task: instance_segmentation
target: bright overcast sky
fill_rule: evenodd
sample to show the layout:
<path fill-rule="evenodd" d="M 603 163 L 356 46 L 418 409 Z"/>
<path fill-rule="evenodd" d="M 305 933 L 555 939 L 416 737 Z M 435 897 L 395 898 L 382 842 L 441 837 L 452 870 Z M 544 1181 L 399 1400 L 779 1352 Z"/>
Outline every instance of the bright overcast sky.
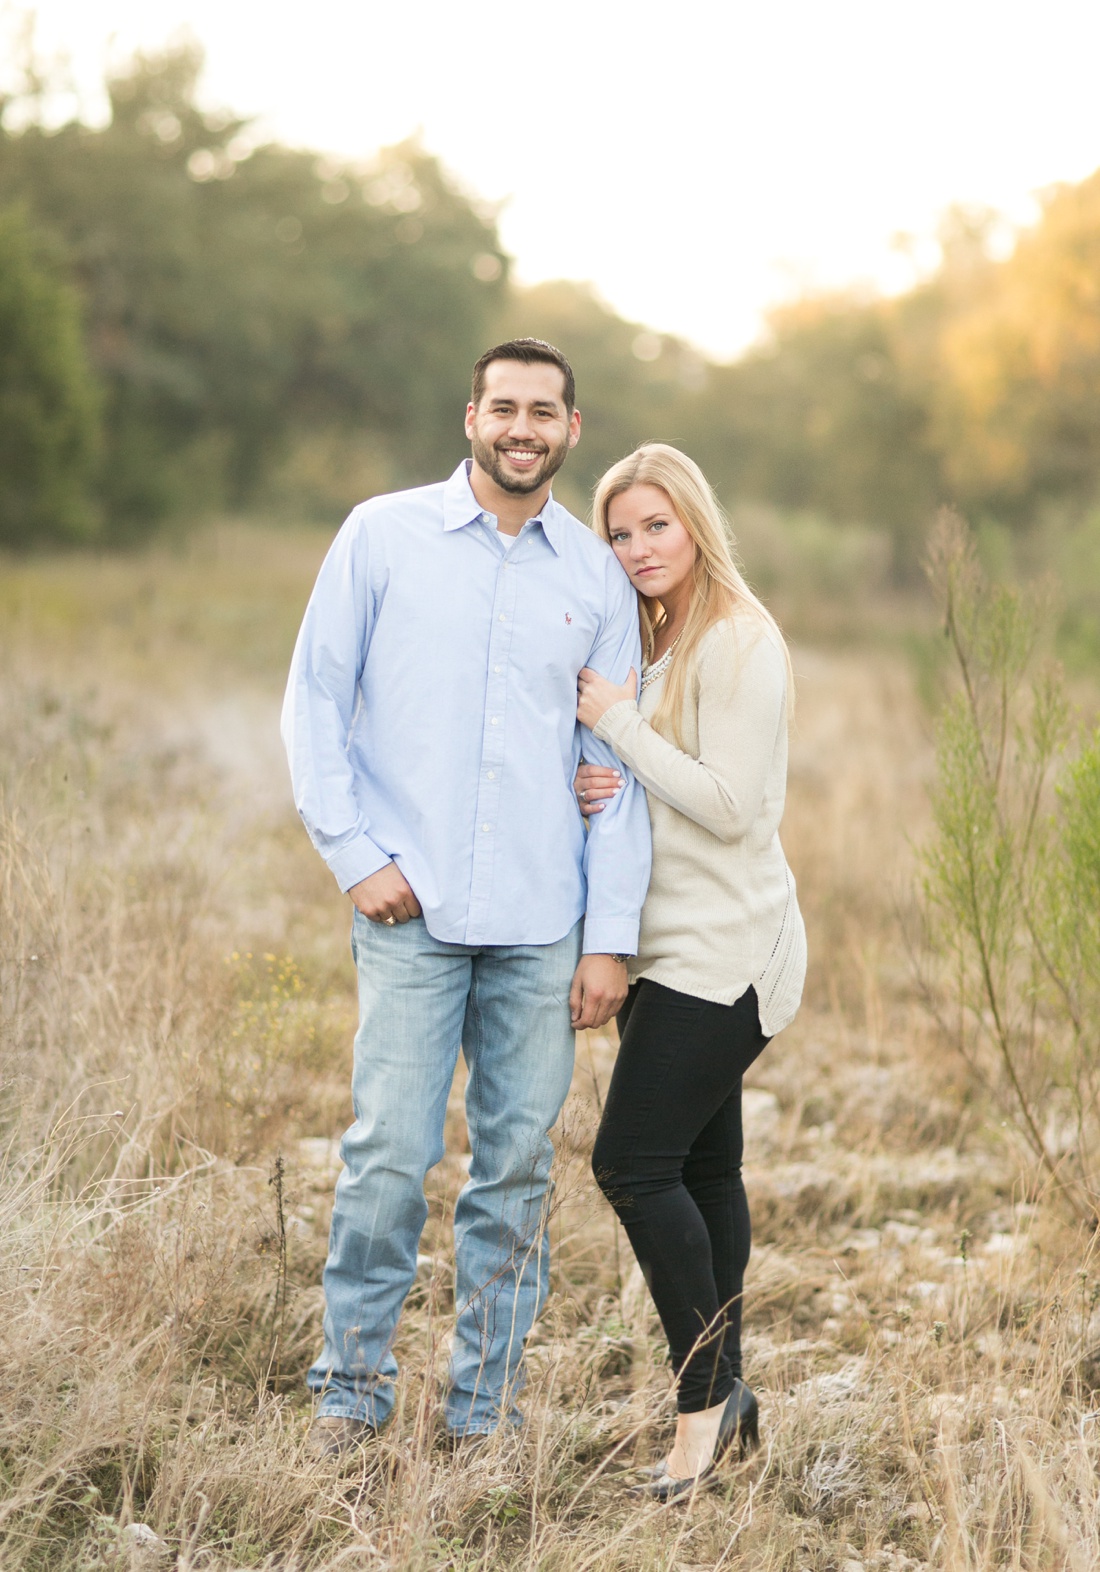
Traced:
<path fill-rule="evenodd" d="M 285 141 L 359 158 L 416 130 L 470 191 L 501 203 L 501 234 L 524 282 L 562 276 L 589 280 L 621 314 L 690 339 L 713 354 L 730 355 L 757 336 L 767 306 L 802 289 L 857 283 L 902 288 L 913 270 L 891 243 L 900 232 L 914 235 L 926 260 L 939 213 L 953 201 L 981 202 L 1023 221 L 1034 214 L 1034 192 L 1060 180 L 1079 180 L 1100 164 L 1100 2 L 1091 0 L 713 0 L 593 0 L 559 5 L 462 5 L 453 0 L 326 0 L 266 6 L 251 0 L 38 0 L 40 50 L 68 52 L 87 113 L 103 113 L 95 91 L 105 62 L 189 28 L 207 49 L 204 101 L 260 116 L 267 131 Z"/>

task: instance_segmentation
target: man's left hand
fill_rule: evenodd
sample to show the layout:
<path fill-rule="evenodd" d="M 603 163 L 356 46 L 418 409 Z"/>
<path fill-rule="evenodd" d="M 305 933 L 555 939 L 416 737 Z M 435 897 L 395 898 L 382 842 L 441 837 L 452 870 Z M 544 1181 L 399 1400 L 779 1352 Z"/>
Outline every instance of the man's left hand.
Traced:
<path fill-rule="evenodd" d="M 575 973 L 570 993 L 571 1024 L 574 1030 L 597 1028 L 606 1024 L 625 1002 L 628 990 L 627 968 L 624 962 L 618 961 L 608 954 L 586 954 L 581 958 Z"/>

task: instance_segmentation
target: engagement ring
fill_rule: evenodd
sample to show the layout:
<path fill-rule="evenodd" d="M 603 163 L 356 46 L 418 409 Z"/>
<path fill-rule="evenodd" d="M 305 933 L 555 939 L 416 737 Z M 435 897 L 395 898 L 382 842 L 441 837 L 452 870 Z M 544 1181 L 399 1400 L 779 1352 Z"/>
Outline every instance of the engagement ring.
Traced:
<path fill-rule="evenodd" d="M 579 794 L 581 801 L 587 803 L 587 789 L 582 789 Z"/>
<path fill-rule="evenodd" d="M 396 920 L 394 916 L 390 915 L 385 918 L 384 921 L 385 925 L 394 925 Z"/>

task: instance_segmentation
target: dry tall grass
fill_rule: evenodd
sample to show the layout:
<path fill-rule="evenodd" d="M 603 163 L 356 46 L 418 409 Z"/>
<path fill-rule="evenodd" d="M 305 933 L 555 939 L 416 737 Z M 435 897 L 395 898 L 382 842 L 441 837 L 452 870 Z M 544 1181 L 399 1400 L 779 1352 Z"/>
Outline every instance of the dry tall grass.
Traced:
<path fill-rule="evenodd" d="M 278 685 L 322 541 L 223 530 L 180 556 L 3 564 L 0 570 L 0 1054 L 3 1064 L 0 1206 L 0 1563 L 6 1571 L 84 1567 L 632 1570 L 1085 1569 L 1100 1565 L 1098 1278 L 1092 1243 L 1071 1232 L 918 1009 L 896 919 L 910 898 L 911 840 L 922 834 L 930 744 L 911 669 L 894 644 L 798 652 L 801 692 L 786 839 L 807 911 L 814 961 L 805 1011 L 760 1062 L 747 1105 L 756 1243 L 747 1292 L 747 1375 L 762 1397 L 764 1448 L 685 1509 L 642 1508 L 624 1493 L 631 1465 L 657 1456 L 673 1419 L 659 1330 L 622 1235 L 587 1177 L 587 1152 L 614 1051 L 603 1033 L 579 1040 L 575 1089 L 560 1130 L 553 1295 L 533 1341 L 524 1431 L 470 1460 L 439 1448 L 438 1414 L 451 1306 L 449 1216 L 464 1174 L 465 1133 L 456 1085 L 445 1160 L 434 1172 L 419 1281 L 401 1326 L 401 1410 L 385 1441 L 336 1470 L 308 1460 L 302 1374 L 317 1344 L 322 1264 L 355 1012 L 344 907 L 292 815 L 275 731 Z"/>

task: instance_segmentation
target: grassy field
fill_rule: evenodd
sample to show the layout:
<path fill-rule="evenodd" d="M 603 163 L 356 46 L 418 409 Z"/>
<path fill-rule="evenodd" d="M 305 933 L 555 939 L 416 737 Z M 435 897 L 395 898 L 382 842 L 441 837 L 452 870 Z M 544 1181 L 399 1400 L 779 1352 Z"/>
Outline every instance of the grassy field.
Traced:
<path fill-rule="evenodd" d="M 439 1408 L 452 1304 L 449 1218 L 466 1169 L 460 1076 L 451 1102 L 446 1159 L 433 1172 L 418 1281 L 400 1328 L 400 1413 L 382 1443 L 339 1468 L 312 1463 L 304 1444 L 310 1413 L 301 1377 L 316 1348 L 336 1141 L 349 1117 L 348 1075 L 355 1004 L 346 907 L 294 816 L 276 727 L 281 680 L 324 538 L 225 526 L 180 549 L 129 559 L 51 558 L 0 563 L 0 1560 L 4 1572 L 89 1568 L 492 1569 L 814 1572 L 1093 1568 L 1100 1564 L 1100 1314 L 1095 1247 L 1062 1216 L 919 1003 L 906 943 L 931 764 L 927 614 L 912 606 L 853 611 L 854 572 L 781 594 L 801 688 L 784 837 L 806 912 L 813 960 L 804 1011 L 755 1068 L 747 1100 L 748 1176 L 756 1236 L 747 1289 L 746 1375 L 761 1396 L 763 1449 L 686 1508 L 641 1507 L 625 1494 L 631 1466 L 659 1456 L 674 1419 L 659 1329 L 621 1231 L 589 1180 L 586 1161 L 615 1049 L 606 1033 L 580 1037 L 573 1091 L 559 1130 L 553 1295 L 533 1338 L 524 1431 L 471 1460 L 453 1460 L 439 1445 Z M 846 549 L 871 574 L 869 549 L 854 536 Z"/>

